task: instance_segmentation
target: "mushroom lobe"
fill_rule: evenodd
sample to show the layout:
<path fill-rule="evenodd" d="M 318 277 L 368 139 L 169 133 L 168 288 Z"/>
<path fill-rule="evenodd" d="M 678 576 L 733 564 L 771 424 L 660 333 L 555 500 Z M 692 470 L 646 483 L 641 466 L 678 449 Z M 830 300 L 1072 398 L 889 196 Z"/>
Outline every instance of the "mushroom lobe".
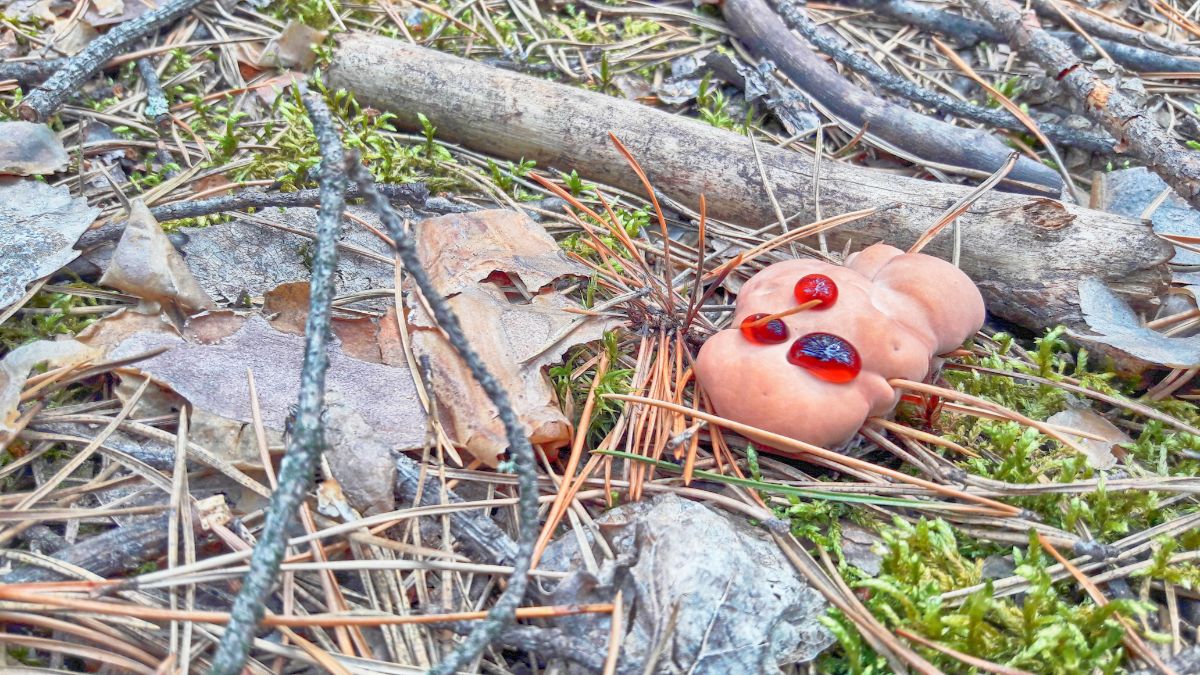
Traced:
<path fill-rule="evenodd" d="M 804 368 L 820 379 L 837 384 L 849 382 L 857 376 L 861 369 L 861 358 L 853 345 L 837 335 L 823 332 L 815 332 L 799 337 L 788 350 L 787 359 L 790 363 Z"/>
<path fill-rule="evenodd" d="M 938 355 L 954 349 L 978 330 L 986 315 L 980 292 L 963 272 L 948 262 L 924 254 L 908 254 L 891 246 L 875 244 L 850 257 L 843 266 L 806 258 L 774 263 L 752 276 L 739 290 L 732 326 L 709 337 L 696 357 L 694 374 L 717 415 L 763 430 L 824 447 L 837 447 L 852 439 L 868 417 L 890 415 L 900 396 L 888 381 L 895 378 L 920 381 L 928 375 Z M 788 311 L 813 300 L 811 286 L 798 282 L 813 277 L 826 277 L 838 291 L 832 302 L 811 307 L 820 311 Z M 747 317 L 775 317 L 747 335 L 740 330 Z"/>
<path fill-rule="evenodd" d="M 777 344 L 786 341 L 789 335 L 786 325 L 782 319 L 776 318 L 763 323 L 755 323 L 770 315 L 764 313 L 757 313 L 745 318 L 740 325 L 741 334 L 749 341 L 758 344 Z"/>

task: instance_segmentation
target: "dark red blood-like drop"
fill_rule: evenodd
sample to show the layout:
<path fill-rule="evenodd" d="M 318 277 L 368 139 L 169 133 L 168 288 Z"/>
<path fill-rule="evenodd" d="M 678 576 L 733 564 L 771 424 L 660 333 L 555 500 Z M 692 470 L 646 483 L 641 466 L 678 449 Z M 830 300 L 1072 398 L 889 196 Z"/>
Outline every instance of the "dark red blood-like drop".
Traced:
<path fill-rule="evenodd" d="M 856 349 L 847 341 L 836 335 L 818 332 L 805 335 L 797 339 L 790 347 L 787 358 L 790 363 L 804 368 L 820 379 L 834 383 L 845 383 L 854 379 L 861 371 L 861 359 Z"/>
<path fill-rule="evenodd" d="M 751 327 L 750 324 L 769 315 L 763 313 L 758 313 L 747 317 L 741 322 L 740 330 L 746 339 L 757 344 L 777 344 L 788 340 L 788 331 L 785 323 L 780 319 L 774 319 L 766 323 Z"/>
<path fill-rule="evenodd" d="M 838 296 L 838 287 L 830 277 L 820 274 L 812 274 L 803 277 L 797 282 L 794 288 L 794 294 L 797 300 L 801 304 L 815 300 L 820 300 L 821 304 L 814 306 L 813 310 L 823 310 L 832 307 Z"/>

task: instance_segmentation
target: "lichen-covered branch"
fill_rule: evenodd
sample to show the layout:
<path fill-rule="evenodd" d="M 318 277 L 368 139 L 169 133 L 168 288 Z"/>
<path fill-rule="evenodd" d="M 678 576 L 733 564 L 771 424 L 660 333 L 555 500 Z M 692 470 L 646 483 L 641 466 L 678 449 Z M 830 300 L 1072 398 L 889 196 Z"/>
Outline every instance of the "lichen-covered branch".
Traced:
<path fill-rule="evenodd" d="M 468 664 L 515 619 L 515 612 L 524 597 L 538 525 L 537 509 L 538 497 L 536 462 L 525 427 L 519 420 L 503 387 L 488 370 L 470 345 L 455 314 L 451 311 L 444 297 L 439 294 L 421 264 L 414 244 L 396 213 L 376 190 L 370 175 L 356 159 L 347 163 L 348 173 L 384 224 L 404 267 L 426 300 L 435 319 L 446 335 L 451 345 L 465 363 L 494 406 L 505 429 L 510 455 L 515 466 L 519 486 L 517 555 L 512 562 L 513 571 L 508 580 L 508 586 L 496 601 L 485 620 L 479 622 L 467 638 L 442 662 L 429 672 L 440 675 L 457 672 Z"/>
<path fill-rule="evenodd" d="M 1039 64 L 1049 75 L 1057 80 L 1067 93 L 1083 104 L 1084 111 L 1118 139 L 1118 149 L 1143 162 L 1194 207 L 1200 208 L 1200 153 L 1186 149 L 1152 118 L 1146 109 L 1118 88 L 1110 86 L 1084 63 L 1062 42 L 1024 17 L 1018 7 L 1009 0 L 969 0 L 969 4 L 988 20 L 1008 38 L 1008 42 L 1026 58 Z"/>
<path fill-rule="evenodd" d="M 328 107 L 318 94 L 309 93 L 303 99 L 319 143 L 322 159 L 320 179 L 321 201 L 310 285 L 310 305 L 305 328 L 306 341 L 294 427 L 278 475 L 278 487 L 272 496 L 263 527 L 240 592 L 231 610 L 229 623 L 212 662 L 212 675 L 236 675 L 241 672 L 263 614 L 266 599 L 276 581 L 285 550 L 287 525 L 302 502 L 325 444 L 321 417 L 323 406 L 330 334 L 330 311 L 334 290 L 333 278 L 337 262 L 337 237 L 345 208 L 344 195 L 346 183 L 343 148 Z"/>
<path fill-rule="evenodd" d="M 776 0 L 775 5 L 777 11 L 787 24 L 820 50 L 840 63 L 865 76 L 883 89 L 944 113 L 984 123 L 993 127 L 1025 132 L 1029 129 L 1010 113 L 1002 109 L 985 108 L 925 89 L 903 78 L 888 72 L 869 59 L 844 48 L 835 41 L 822 33 L 796 0 Z M 1111 137 L 1072 129 L 1052 124 L 1042 124 L 1038 127 L 1052 141 L 1098 153 L 1111 154 L 1116 143 Z"/>
<path fill-rule="evenodd" d="M 65 64 L 40 86 L 28 94 L 18 107 L 18 113 L 24 120 L 43 122 L 60 108 L 67 97 L 77 93 L 80 87 L 100 70 L 112 57 L 128 48 L 132 43 L 189 12 L 205 0 L 171 0 L 157 8 L 119 25 L 101 37 L 91 41 L 83 50 L 68 59 Z"/>

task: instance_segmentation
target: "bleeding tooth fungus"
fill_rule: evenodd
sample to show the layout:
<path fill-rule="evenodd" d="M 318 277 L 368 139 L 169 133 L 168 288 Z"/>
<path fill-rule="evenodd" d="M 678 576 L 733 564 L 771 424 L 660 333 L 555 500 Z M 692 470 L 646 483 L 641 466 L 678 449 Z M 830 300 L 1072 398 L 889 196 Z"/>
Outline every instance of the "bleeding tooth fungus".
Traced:
<path fill-rule="evenodd" d="M 868 416 L 887 415 L 900 398 L 886 381 L 891 378 L 922 380 L 929 374 L 936 356 L 958 347 L 982 326 L 985 310 L 979 291 L 964 273 L 946 261 L 922 254 L 906 254 L 891 246 L 876 244 L 850 257 L 844 267 L 813 260 L 793 260 L 773 264 L 746 281 L 739 294 L 732 329 L 719 332 L 704 344 L 695 363 L 696 376 L 718 414 L 733 420 L 820 446 L 837 446 L 851 439 Z"/>

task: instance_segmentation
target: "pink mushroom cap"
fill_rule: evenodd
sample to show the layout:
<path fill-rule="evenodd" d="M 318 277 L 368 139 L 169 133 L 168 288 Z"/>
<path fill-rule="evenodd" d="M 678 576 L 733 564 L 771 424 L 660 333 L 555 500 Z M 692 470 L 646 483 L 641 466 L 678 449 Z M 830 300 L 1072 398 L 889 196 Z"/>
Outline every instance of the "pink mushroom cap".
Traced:
<path fill-rule="evenodd" d="M 972 281 L 958 268 L 943 260 L 923 254 L 906 254 L 891 246 L 876 244 L 850 257 L 845 267 L 804 258 L 773 264 L 756 274 L 742 286 L 731 327 L 712 336 L 702 347 L 695 363 L 695 375 L 719 416 L 823 447 L 835 447 L 850 440 L 868 417 L 886 415 L 896 406 L 900 396 L 887 382 L 892 378 L 923 380 L 928 374 L 935 356 L 955 349 L 982 326 L 985 314 L 983 299 Z M 838 298 L 833 306 L 819 311 L 804 311 L 781 318 L 788 328 L 789 338 L 780 344 L 756 344 L 746 339 L 738 329 L 743 319 L 754 314 L 774 314 L 796 306 L 793 288 L 802 276 L 823 273 L 838 286 Z M 818 332 L 835 334 L 853 345 L 861 359 L 861 372 L 847 383 L 830 383 L 787 361 L 788 349 L 798 337 Z"/>

